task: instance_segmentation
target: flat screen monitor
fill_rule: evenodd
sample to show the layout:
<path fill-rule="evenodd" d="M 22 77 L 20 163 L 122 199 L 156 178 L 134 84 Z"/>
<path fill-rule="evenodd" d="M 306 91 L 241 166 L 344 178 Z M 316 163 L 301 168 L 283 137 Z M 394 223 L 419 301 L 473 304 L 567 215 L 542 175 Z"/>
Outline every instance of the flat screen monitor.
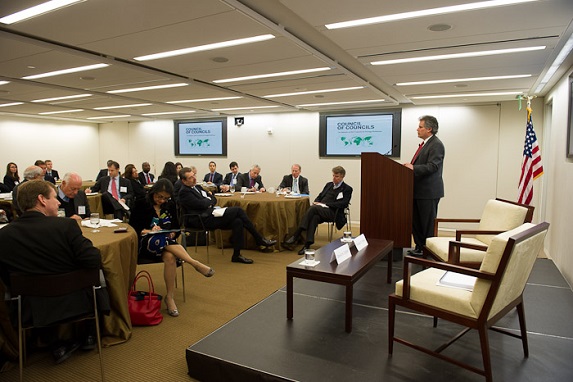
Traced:
<path fill-rule="evenodd" d="M 319 152 L 321 157 L 359 157 L 362 152 L 377 152 L 383 155 L 394 157 L 400 157 L 401 121 L 401 110 L 397 109 L 389 110 L 360 112 L 320 113 L 319 135 Z"/>
<path fill-rule="evenodd" d="M 175 135 L 175 156 L 227 156 L 227 118 L 216 118 L 214 119 L 198 120 L 178 120 L 174 121 Z"/>

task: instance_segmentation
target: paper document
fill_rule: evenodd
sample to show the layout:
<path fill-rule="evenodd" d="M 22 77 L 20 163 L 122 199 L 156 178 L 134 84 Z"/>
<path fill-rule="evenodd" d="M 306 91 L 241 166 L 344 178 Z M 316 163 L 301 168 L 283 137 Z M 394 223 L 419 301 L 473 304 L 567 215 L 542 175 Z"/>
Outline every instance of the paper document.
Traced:
<path fill-rule="evenodd" d="M 223 207 L 225 208 L 215 208 L 212 213 L 213 216 L 216 217 L 222 217 L 224 214 L 227 208 L 228 207 Z"/>
<path fill-rule="evenodd" d="M 474 285 L 477 277 L 465 275 L 449 271 L 447 271 L 438 281 L 436 285 L 455 288 L 462 289 L 470 291 L 473 291 Z"/>

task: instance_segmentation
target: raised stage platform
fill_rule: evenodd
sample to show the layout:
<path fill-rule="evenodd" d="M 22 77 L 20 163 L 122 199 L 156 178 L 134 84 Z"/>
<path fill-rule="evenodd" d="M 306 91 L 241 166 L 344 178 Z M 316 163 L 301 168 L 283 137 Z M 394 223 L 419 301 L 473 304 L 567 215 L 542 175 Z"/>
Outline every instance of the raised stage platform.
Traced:
<path fill-rule="evenodd" d="M 386 284 L 386 262 L 380 262 L 354 285 L 353 331 L 349 334 L 344 331 L 344 310 L 345 291 L 343 286 L 298 279 L 294 279 L 294 320 L 286 319 L 286 292 L 284 287 L 186 350 L 186 357 L 190 377 L 200 381 L 408 381 L 484 381 L 482 377 L 399 344 L 394 344 L 394 356 L 388 357 L 387 349 L 387 297 L 393 290 L 393 284 Z M 491 331 L 490 336 L 494 381 L 562 381 L 573 380 L 573 364 L 570 359 L 573 352 L 573 293 L 550 260 L 538 259 L 525 292 L 525 305 L 530 353 L 530 358 L 524 358 L 520 341 Z M 432 318 L 403 312 L 397 314 L 396 333 L 437 345 L 459 331 L 460 327 L 441 321 L 437 328 L 432 328 Z M 478 366 L 482 366 L 477 333 L 470 333 L 444 352 L 460 357 Z M 499 322 L 499 326 L 518 330 L 517 314 L 511 314 Z M 394 263 L 393 281 L 401 279 L 401 263 Z"/>

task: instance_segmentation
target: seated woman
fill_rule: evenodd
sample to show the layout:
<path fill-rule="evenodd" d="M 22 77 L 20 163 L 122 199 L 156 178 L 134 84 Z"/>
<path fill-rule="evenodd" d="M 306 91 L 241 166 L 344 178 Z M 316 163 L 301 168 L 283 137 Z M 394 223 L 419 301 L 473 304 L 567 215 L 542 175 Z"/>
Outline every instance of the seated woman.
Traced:
<path fill-rule="evenodd" d="M 8 192 L 12 191 L 15 186 L 20 183 L 20 177 L 18 174 L 18 169 L 17 165 L 13 162 L 9 162 L 7 165 L 6 170 L 6 175 L 4 176 L 3 183 L 8 187 L 9 191 L 6 192 Z"/>
<path fill-rule="evenodd" d="M 137 169 L 133 164 L 128 164 L 125 168 L 124 174 L 124 178 L 130 181 L 131 185 L 134 195 L 134 200 L 144 199 L 147 194 L 144 187 L 139 180 L 139 177 Z"/>
<path fill-rule="evenodd" d="M 173 185 L 178 179 L 178 175 L 176 166 L 173 162 L 169 161 L 167 162 L 166 162 L 160 176 L 159 175 L 158 179 L 166 179 L 170 181 Z"/>
<path fill-rule="evenodd" d="M 137 231 L 139 238 L 139 256 L 158 262 L 164 261 L 164 277 L 167 291 L 165 301 L 169 315 L 177 317 L 179 313 L 173 297 L 174 295 L 177 260 L 185 261 L 206 277 L 211 277 L 214 273 L 213 269 L 190 257 L 185 248 L 176 242 L 176 238 L 179 232 L 160 232 L 164 230 L 179 229 L 175 205 L 170 199 L 173 192 L 173 185 L 167 179 L 160 179 L 153 185 L 145 199 L 138 200 L 133 207 L 129 224 Z"/>

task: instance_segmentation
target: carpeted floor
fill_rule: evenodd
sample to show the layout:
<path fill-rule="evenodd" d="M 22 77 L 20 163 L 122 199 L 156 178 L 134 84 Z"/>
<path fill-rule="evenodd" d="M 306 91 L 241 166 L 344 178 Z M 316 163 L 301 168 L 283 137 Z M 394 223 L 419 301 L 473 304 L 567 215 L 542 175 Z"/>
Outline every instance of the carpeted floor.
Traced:
<path fill-rule="evenodd" d="M 185 268 L 187 302 L 183 302 L 182 287 L 180 282 L 175 297 L 181 315 L 176 318 L 168 316 L 164 307 L 164 320 L 160 325 L 153 327 L 135 327 L 131 339 L 123 344 L 103 349 L 106 381 L 190 381 L 185 360 L 185 349 L 282 287 L 286 284 L 286 265 L 300 258 L 295 252 L 284 251 L 271 253 L 264 253 L 256 251 L 243 251 L 243 255 L 256 261 L 251 265 L 230 262 L 232 249 L 225 249 L 225 257 L 212 245 L 210 255 L 211 266 L 216 272 L 212 278 L 205 278 L 186 263 Z M 97 352 L 84 352 L 77 350 L 68 361 L 56 366 L 48 352 L 32 353 L 24 370 L 24 380 L 41 382 L 58 381 L 100 381 Z M 145 269 L 151 273 L 158 293 L 165 294 L 162 263 L 138 266 L 138 270 Z M 15 364 L 13 369 L 0 374 L 0 381 L 5 382 L 18 381 L 18 368 Z M 314 247 L 318 248 L 326 243 L 326 223 L 320 226 Z M 193 247 L 188 247 L 191 256 L 203 262 L 207 261 L 205 247 L 200 247 L 196 256 Z M 178 268 L 179 282 L 181 274 Z"/>

